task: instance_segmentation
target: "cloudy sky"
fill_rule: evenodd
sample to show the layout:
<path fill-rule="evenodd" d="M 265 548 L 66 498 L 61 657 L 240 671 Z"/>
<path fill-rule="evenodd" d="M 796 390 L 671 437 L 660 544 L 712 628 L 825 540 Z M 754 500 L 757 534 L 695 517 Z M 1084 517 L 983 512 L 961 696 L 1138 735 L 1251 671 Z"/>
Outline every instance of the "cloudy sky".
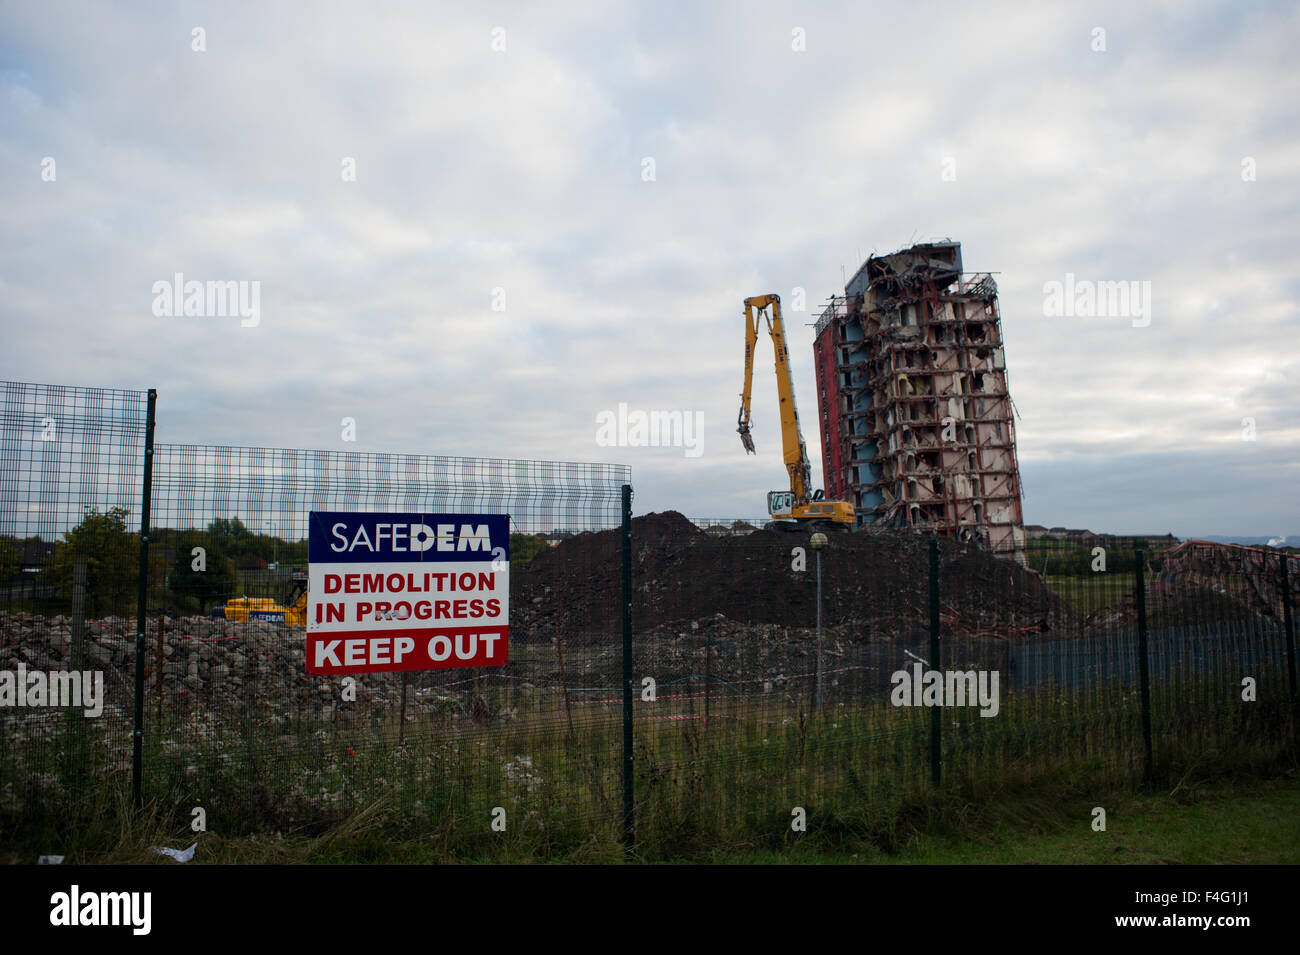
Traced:
<path fill-rule="evenodd" d="M 820 485 L 810 321 L 867 255 L 942 236 L 961 241 L 967 270 L 997 273 L 1028 522 L 1138 533 L 1300 535 L 1300 347 L 1300 116 L 1300 7 L 1290 3 L 659 3 L 629 4 L 175 4 L 5 3 L 0 6 L 0 378 L 159 391 L 159 441 L 621 462 L 632 466 L 637 512 L 674 508 L 695 516 L 754 516 L 784 479 L 769 342 L 759 344 L 752 458 L 734 433 L 743 359 L 742 298 L 771 291 L 806 309 L 786 315 L 801 410 Z M 620 406 L 697 414 L 703 426 L 698 456 L 681 447 L 606 447 L 597 442 L 597 416 Z M 1150 282 L 1150 319 L 1046 314 L 1044 285 L 1075 280 Z M 157 315 L 155 283 L 188 280 L 258 283 L 258 317 Z M 343 418 L 356 419 L 355 441 L 343 441 Z"/>

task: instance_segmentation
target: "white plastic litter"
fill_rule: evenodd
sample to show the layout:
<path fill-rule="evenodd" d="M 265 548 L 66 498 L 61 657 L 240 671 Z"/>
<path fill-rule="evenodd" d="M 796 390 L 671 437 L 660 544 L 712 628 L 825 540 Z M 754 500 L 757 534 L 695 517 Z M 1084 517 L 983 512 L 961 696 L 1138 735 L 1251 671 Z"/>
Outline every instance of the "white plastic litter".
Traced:
<path fill-rule="evenodd" d="M 192 860 L 198 842 L 183 850 L 160 847 L 152 847 L 153 851 L 176 860 L 183 863 Z"/>
<path fill-rule="evenodd" d="M 65 856 L 43 855 L 38 858 L 38 865 L 60 865 L 64 860 Z"/>

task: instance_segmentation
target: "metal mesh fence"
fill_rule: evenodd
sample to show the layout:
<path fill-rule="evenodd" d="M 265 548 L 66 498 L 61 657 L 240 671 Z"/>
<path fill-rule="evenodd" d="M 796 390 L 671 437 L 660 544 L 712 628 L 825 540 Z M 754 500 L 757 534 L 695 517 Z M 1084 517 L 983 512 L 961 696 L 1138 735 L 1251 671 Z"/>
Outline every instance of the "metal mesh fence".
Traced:
<path fill-rule="evenodd" d="M 575 705 L 591 662 L 619 659 L 618 623 L 594 612 L 579 629 L 530 626 L 529 609 L 546 604 L 546 534 L 594 535 L 619 523 L 626 468 L 606 465 L 272 449 L 159 445 L 154 459 L 152 605 L 162 612 L 149 631 L 154 726 L 149 731 L 148 790 L 171 792 L 176 805 L 202 803 L 221 830 L 324 830 L 351 813 L 376 807 L 418 832 L 430 832 L 459 849 L 487 843 L 503 824 L 512 839 L 550 842 L 568 832 L 617 831 L 617 770 L 618 712 L 607 707 Z M 358 675 L 350 679 L 307 675 L 303 645 L 309 512 L 317 511 L 510 514 L 512 604 L 509 661 L 505 666 Z M 596 546 L 579 562 L 582 575 L 595 574 L 618 555 Z"/>
<path fill-rule="evenodd" d="M 143 793 L 182 831 L 201 807 L 210 831 L 320 833 L 365 819 L 393 834 L 431 839 L 448 852 L 562 852 L 616 844 L 624 833 L 625 747 L 632 738 L 637 850 L 649 857 L 697 856 L 708 847 L 782 847 L 811 833 L 893 847 L 943 793 L 971 804 L 1014 788 L 1053 784 L 1056 792 L 1174 780 L 1196 769 L 1273 768 L 1296 746 L 1293 577 L 1278 550 L 1112 537 L 1030 540 L 1018 560 L 955 542 L 872 528 L 814 539 L 754 521 L 653 514 L 631 521 L 628 601 L 623 601 L 623 493 L 630 474 L 622 466 L 408 455 L 154 444 L 140 697 L 134 683 L 148 394 L 4 383 L 0 424 L 0 840 L 41 822 L 58 832 L 117 806 L 131 792 L 134 703 L 143 701 Z M 313 510 L 510 515 L 510 650 L 506 666 L 321 677 L 305 670 L 308 516 Z M 22 706 L 4 698 L 6 673 L 101 672 L 98 718 L 49 699 Z M 621 640 L 625 608 L 635 632 L 630 655 Z"/>
<path fill-rule="evenodd" d="M 155 444 L 153 448 L 143 651 L 143 795 L 188 830 L 193 808 L 204 808 L 208 829 L 223 832 L 321 832 L 359 811 L 383 816 L 388 829 L 426 834 L 450 848 L 469 850 L 503 834 L 526 845 L 618 835 L 621 725 L 617 706 L 605 705 L 608 663 L 621 659 L 616 601 L 583 610 L 581 627 L 552 624 L 547 614 L 564 589 L 548 567 L 549 549 L 559 540 L 587 542 L 583 573 L 594 576 L 618 567 L 617 541 L 596 533 L 620 524 L 625 466 L 435 456 Z M 103 674 L 102 713 L 92 720 L 67 707 L 5 705 L 0 711 L 6 755 L 0 770 L 0 833 L 45 824 L 64 834 L 93 814 L 116 811 L 132 792 L 132 737 L 142 494 L 145 475 L 146 393 L 6 383 L 0 434 L 0 672 L 92 670 Z M 313 511 L 504 513 L 510 517 L 512 623 L 508 664 L 500 667 L 359 675 L 348 681 L 305 674 L 302 590 L 306 580 L 308 515 Z"/>
<path fill-rule="evenodd" d="M 1295 742 L 1279 554 L 1242 562 L 1245 549 L 1211 548 L 1223 561 L 1195 560 L 1166 543 L 1113 538 L 1098 542 L 1042 541 L 1029 548 L 1027 564 L 947 540 L 935 541 L 937 574 L 931 575 L 928 539 L 887 531 L 829 534 L 820 553 L 807 533 L 762 530 L 742 536 L 708 534 L 718 524 L 659 516 L 634 520 L 635 673 L 657 689 L 636 702 L 638 844 L 644 851 L 671 855 L 702 844 L 783 845 L 814 829 L 824 837 L 853 836 L 887 847 L 897 843 L 911 813 L 942 792 L 973 800 L 1041 785 L 1129 786 L 1150 777 L 1174 783 L 1186 770 L 1272 764 Z M 1149 672 L 1145 718 L 1140 661 L 1145 648 Z M 1138 544 L 1143 544 L 1143 594 L 1138 595 Z M 1153 749 L 1148 760 L 1144 726 L 1148 720 Z M 818 560 L 821 578 L 819 642 Z"/>
<path fill-rule="evenodd" d="M 0 671 L 9 681 L 0 687 L 0 751 L 0 812 L 11 818 L 56 815 L 89 791 L 90 779 L 123 779 L 130 766 L 130 688 L 119 676 L 129 659 L 130 630 L 138 593 L 140 507 L 147 415 L 147 392 L 8 382 L 0 383 Z M 84 697 L 81 676 L 88 671 L 106 673 L 107 683 L 91 702 Z M 75 699 L 90 706 L 63 705 Z"/>

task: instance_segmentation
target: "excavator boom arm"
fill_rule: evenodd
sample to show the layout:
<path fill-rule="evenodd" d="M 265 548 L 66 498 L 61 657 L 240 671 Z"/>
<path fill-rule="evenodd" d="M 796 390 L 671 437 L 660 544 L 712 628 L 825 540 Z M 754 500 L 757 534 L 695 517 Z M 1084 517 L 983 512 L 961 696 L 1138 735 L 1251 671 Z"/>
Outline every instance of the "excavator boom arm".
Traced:
<path fill-rule="evenodd" d="M 752 385 L 754 352 L 757 339 L 757 317 L 747 303 L 746 308 L 746 324 L 744 381 L 738 420 L 738 430 L 747 453 L 755 453 L 755 449 L 750 431 L 750 412 Z"/>
<path fill-rule="evenodd" d="M 746 335 L 745 373 L 738 427 L 745 449 L 752 453 L 754 449 L 750 428 L 750 413 L 753 361 L 760 317 L 766 320 L 775 350 L 775 362 L 782 430 L 784 462 L 789 474 L 791 491 L 797 504 L 806 504 L 810 497 L 810 464 L 800 426 L 778 295 L 770 294 L 745 299 Z"/>

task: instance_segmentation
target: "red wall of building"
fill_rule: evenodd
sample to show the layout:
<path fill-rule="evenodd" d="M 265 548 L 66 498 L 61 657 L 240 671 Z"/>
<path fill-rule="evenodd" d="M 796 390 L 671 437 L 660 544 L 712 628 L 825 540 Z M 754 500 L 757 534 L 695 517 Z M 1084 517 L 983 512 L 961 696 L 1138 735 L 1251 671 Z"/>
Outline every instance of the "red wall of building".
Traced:
<path fill-rule="evenodd" d="M 831 321 L 814 341 L 814 355 L 818 395 L 818 434 L 822 451 L 824 488 L 827 499 L 840 500 L 847 499 L 848 489 L 844 479 L 841 442 L 840 400 L 836 345 L 836 323 Z"/>

